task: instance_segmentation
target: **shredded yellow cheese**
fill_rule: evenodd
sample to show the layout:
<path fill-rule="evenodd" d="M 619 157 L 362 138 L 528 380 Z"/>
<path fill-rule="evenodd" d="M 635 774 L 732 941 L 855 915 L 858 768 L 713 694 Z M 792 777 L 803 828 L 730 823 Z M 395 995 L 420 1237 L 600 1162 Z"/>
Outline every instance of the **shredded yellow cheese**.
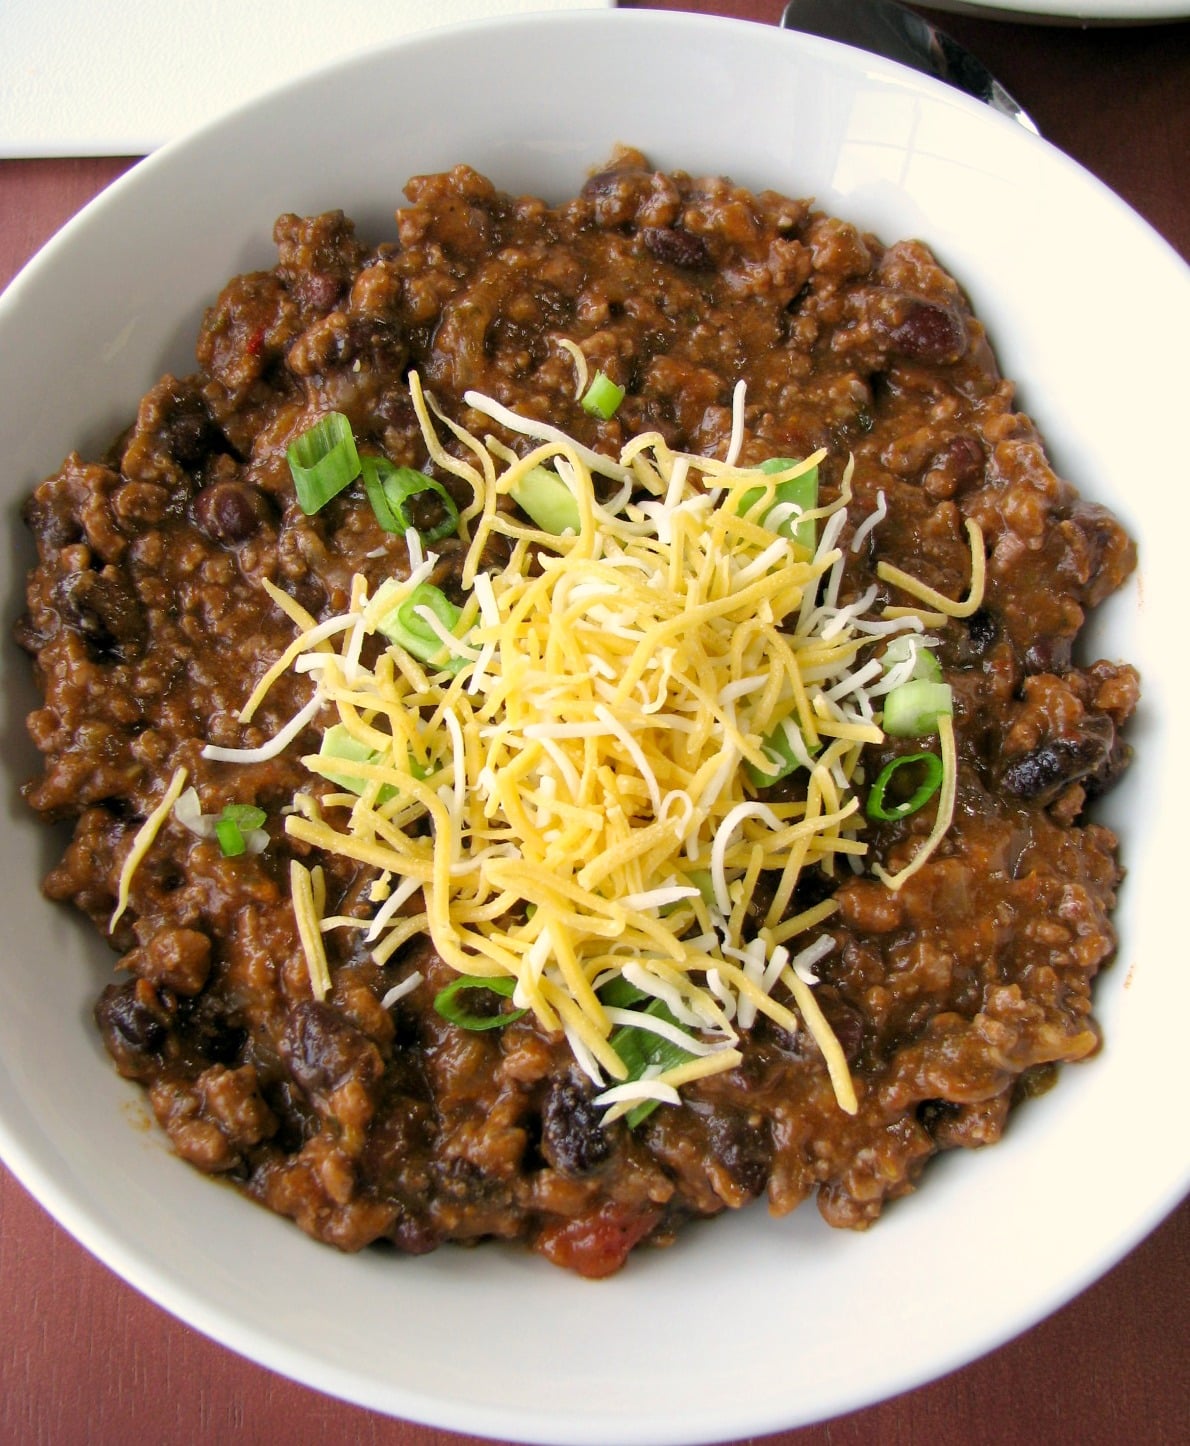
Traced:
<path fill-rule="evenodd" d="M 364 640 L 431 575 L 437 558 L 414 553 L 409 578 L 388 580 L 372 595 L 357 576 L 347 612 L 319 623 L 272 586 L 268 592 L 300 631 L 258 683 L 241 715 L 247 720 L 279 677 L 294 666 L 314 679 L 311 701 L 266 750 L 327 708 L 354 750 L 349 762 L 327 750 L 302 761 L 342 791 L 300 796 L 285 823 L 292 838 L 378 869 L 373 919 L 327 917 L 318 877 L 294 861 L 290 888 L 313 993 L 321 1000 L 331 988 L 323 932 L 362 926 L 380 964 L 419 931 L 460 974 L 514 979 L 514 1003 L 566 1037 L 612 1119 L 645 1100 L 675 1103 L 681 1085 L 739 1064 L 738 1036 L 760 1012 L 790 1031 L 804 1023 L 821 1047 L 839 1107 L 854 1114 L 858 1103 L 841 1048 L 813 997 L 810 968 L 834 946 L 823 934 L 790 963 L 788 943 L 830 919 L 833 901 L 787 916 L 802 869 L 816 864 L 828 873 L 865 855 L 858 791 L 863 748 L 882 740 L 872 647 L 896 632 L 921 632 L 923 608 L 871 613 L 877 590 L 840 605 L 850 464 L 837 502 L 808 511 L 820 531 L 814 550 L 764 524 L 778 483 L 820 463 L 821 453 L 774 477 L 736 463 L 743 431 L 743 390 L 733 399 L 733 435 L 724 460 L 674 453 L 657 433 L 631 439 L 618 460 L 595 455 L 549 425 L 530 421 L 473 392 L 467 404 L 536 443 L 523 457 L 448 420 L 412 374 L 409 388 L 431 458 L 475 489 L 460 518 L 467 603 L 453 628 L 424 613 L 442 645 L 436 665 L 424 664 L 397 645 L 363 649 Z M 617 977 L 667 1008 L 646 1025 L 684 1050 L 682 1062 L 631 1080 L 613 1041 L 616 1028 L 643 1016 L 606 1006 L 600 992 Z M 572 497 L 579 526 L 557 536 L 527 522 L 507 502 L 526 473 L 547 463 Z M 929 617 L 969 616 L 983 599 L 982 538 L 971 523 L 972 581 L 968 599 L 956 604 L 896 569 L 879 574 L 930 606 Z M 948 827 L 954 799 L 954 732 L 942 732 L 947 782 L 930 838 L 905 870 L 884 880 L 894 889 L 919 867 Z M 777 767 L 782 737 L 807 772 L 804 796 L 756 795 L 754 782 Z M 498 573 L 485 570 L 481 557 L 497 536 L 511 559 Z M 762 873 L 777 881 L 760 923 L 752 901 Z M 449 429 L 464 456 L 442 446 L 435 424 Z"/>
<path fill-rule="evenodd" d="M 127 908 L 133 876 L 169 815 L 186 784 L 187 774 L 185 767 L 177 767 L 163 797 L 157 806 L 147 817 L 135 836 L 131 847 L 122 865 L 118 886 L 117 903 L 109 921 L 109 932 L 113 930 Z"/>
<path fill-rule="evenodd" d="M 319 887 L 314 874 L 295 859 L 290 862 L 290 889 L 298 931 L 314 996 L 317 1000 L 322 1001 L 330 990 L 332 983 L 320 930 L 320 908 L 317 897 Z"/>
<path fill-rule="evenodd" d="M 920 600 L 942 617 L 966 618 L 972 616 L 982 604 L 986 573 L 986 559 L 981 528 L 973 518 L 967 518 L 966 527 L 971 554 L 971 581 L 967 597 L 959 601 L 952 600 L 903 570 L 885 561 L 877 563 L 877 575 Z"/>
<path fill-rule="evenodd" d="M 824 1016 L 810 987 L 790 968 L 782 972 L 782 978 L 794 996 L 806 1025 L 826 1060 L 828 1072 L 840 1106 L 846 1113 L 855 1114 L 858 1108 L 854 1087 L 842 1048 Z"/>
<path fill-rule="evenodd" d="M 938 718 L 938 727 L 943 775 L 935 817 L 931 830 L 908 864 L 892 875 L 879 864 L 874 865 L 873 872 L 892 891 L 896 891 L 925 864 L 949 829 L 952 823 L 957 791 L 957 757 L 953 723 L 949 715 Z"/>

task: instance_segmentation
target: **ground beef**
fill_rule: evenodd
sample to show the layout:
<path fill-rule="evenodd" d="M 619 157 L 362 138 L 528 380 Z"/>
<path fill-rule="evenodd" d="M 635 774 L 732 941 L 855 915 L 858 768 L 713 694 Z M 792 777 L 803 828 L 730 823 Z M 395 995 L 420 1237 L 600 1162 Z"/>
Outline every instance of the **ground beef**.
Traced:
<path fill-rule="evenodd" d="M 502 194 L 467 166 L 411 180 L 393 243 L 365 243 L 341 213 L 277 221 L 277 266 L 231 280 L 204 317 L 192 376 L 162 378 L 105 459 L 70 458 L 32 494 L 25 511 L 39 554 L 19 632 L 45 699 L 28 723 L 45 765 L 25 797 L 47 819 L 74 821 L 74 837 L 44 887 L 87 913 L 120 956 L 95 1015 L 117 1069 L 142 1083 L 177 1152 L 346 1251 L 383 1239 L 416 1254 L 450 1240 L 517 1239 L 585 1275 L 609 1274 L 638 1242 L 668 1243 L 681 1224 L 763 1196 L 781 1213 L 813 1194 L 831 1224 L 861 1228 L 914 1186 L 933 1153 L 996 1141 L 1013 1102 L 1098 1046 L 1091 985 L 1115 947 L 1110 915 L 1120 877 L 1115 838 L 1084 811 L 1128 761 L 1121 734 L 1138 696 L 1129 666 L 1074 661 L 1083 619 L 1133 568 L 1133 545 L 1114 520 L 1055 473 L 958 286 L 920 241 L 885 244 L 801 201 L 652 169 L 625 150 L 562 206 Z M 311 729 L 279 760 L 234 767 L 202 759 L 203 743 L 250 745 L 267 740 L 304 702 L 299 681 L 280 679 L 246 730 L 236 720 L 250 686 L 293 635 L 260 586 L 273 580 L 317 617 L 344 610 L 356 572 L 376 584 L 409 568 L 404 540 L 382 531 L 355 487 L 310 517 L 296 506 L 285 447 L 321 412 L 344 411 L 361 443 L 400 464 L 427 465 L 406 378 L 416 366 L 447 415 L 482 432 L 462 393 L 472 387 L 614 455 L 628 435 L 656 430 L 676 449 L 723 454 L 736 381 L 748 382 L 743 463 L 827 448 L 826 495 L 853 454 L 856 519 L 886 501 L 879 553 L 952 597 L 967 587 L 966 518 L 982 528 L 989 576 L 981 610 L 942 629 L 939 657 L 954 691 L 960 772 L 955 824 L 936 855 L 895 895 L 868 874 L 801 885 L 837 899 L 817 997 L 849 1060 L 860 1104 L 854 1117 L 839 1110 L 818 1046 L 762 1020 L 744 1034 L 741 1065 L 697 1084 L 639 1125 L 605 1124 L 565 1043 L 524 1017 L 500 1030 L 463 1032 L 436 1014 L 432 999 L 452 973 L 424 939 L 386 966 L 328 935 L 333 989 L 315 1001 L 289 897 L 284 808 L 312 780 L 296 760 L 318 744 Z M 269 847 L 237 857 L 169 821 L 134 876 L 128 909 L 109 927 L 129 842 L 183 764 L 205 804 L 255 803 L 268 814 Z M 578 403 L 564 337 L 627 392 L 613 418 L 591 417 Z M 927 811 L 871 829 L 872 857 L 893 870 L 910 858 L 930 824 Z M 326 858 L 328 911 L 351 912 L 372 880 L 365 867 Z M 853 592 L 877 580 L 874 541 L 849 561 Z M 415 963 L 424 983 L 387 1009 L 379 1001 Z"/>

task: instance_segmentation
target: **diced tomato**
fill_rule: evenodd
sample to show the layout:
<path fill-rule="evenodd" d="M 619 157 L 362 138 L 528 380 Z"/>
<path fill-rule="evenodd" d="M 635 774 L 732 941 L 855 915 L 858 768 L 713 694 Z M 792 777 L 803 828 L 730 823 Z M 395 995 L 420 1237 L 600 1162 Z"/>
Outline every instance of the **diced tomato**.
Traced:
<path fill-rule="evenodd" d="M 573 1270 L 587 1278 L 596 1279 L 610 1276 L 620 1269 L 630 1252 L 656 1225 L 662 1213 L 656 1209 L 636 1209 L 610 1201 L 592 1214 L 547 1225 L 534 1240 L 534 1248 L 556 1265 Z"/>

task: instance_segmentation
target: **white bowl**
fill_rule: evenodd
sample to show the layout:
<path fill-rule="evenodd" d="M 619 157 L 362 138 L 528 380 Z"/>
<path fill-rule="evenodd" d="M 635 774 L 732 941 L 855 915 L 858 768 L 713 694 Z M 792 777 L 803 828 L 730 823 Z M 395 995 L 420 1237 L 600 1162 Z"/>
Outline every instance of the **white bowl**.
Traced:
<path fill-rule="evenodd" d="M 771 27 L 657 12 L 585 12 L 430 33 L 317 74 L 152 156 L 70 223 L 0 300 L 0 431 L 10 543 L 4 552 L 3 594 L 13 620 L 30 551 L 17 517 L 18 500 L 72 448 L 100 448 L 130 417 L 135 400 L 167 368 L 187 370 L 200 311 L 230 274 L 271 263 L 275 214 L 343 207 L 370 237 L 388 235 L 406 177 L 466 160 L 507 188 L 564 198 L 619 140 L 642 147 L 659 166 L 732 174 L 740 183 L 808 196 L 886 237 L 923 236 L 967 287 L 1064 474 L 1117 509 L 1141 541 L 1141 576 L 1102 611 L 1095 646 L 1138 663 L 1146 681 L 1133 769 L 1104 812 L 1121 830 L 1129 874 L 1120 909 L 1121 955 L 1097 987 L 1106 1048 L 1017 1113 L 1001 1145 L 936 1161 L 920 1189 L 864 1236 L 828 1230 L 811 1206 L 776 1222 L 761 1207 L 693 1229 L 673 1250 L 640 1254 L 613 1280 L 585 1283 L 518 1249 L 445 1250 L 424 1258 L 337 1254 L 175 1160 L 158 1134 L 129 1124 L 134 1089 L 117 1078 L 91 1026 L 91 1002 L 111 970 L 111 956 L 67 910 L 40 901 L 37 883 L 58 847 L 15 795 L 36 764 L 21 721 L 33 698 L 25 658 L 3 651 L 8 822 L 1 838 L 0 1148 L 9 1166 L 72 1234 L 150 1298 L 227 1346 L 310 1385 L 382 1411 L 454 1429 L 533 1442 L 707 1442 L 790 1427 L 865 1405 L 955 1367 L 1029 1326 L 1111 1266 L 1181 1198 L 1190 1177 L 1182 1112 L 1184 1033 L 1190 998 L 1178 898 L 1185 889 L 1175 728 L 1186 714 L 1181 620 L 1190 506 L 1176 435 L 1185 412 L 1185 339 L 1190 333 L 1190 282 L 1177 256 L 1121 202 L 1046 143 L 948 88 L 858 53 Z"/>

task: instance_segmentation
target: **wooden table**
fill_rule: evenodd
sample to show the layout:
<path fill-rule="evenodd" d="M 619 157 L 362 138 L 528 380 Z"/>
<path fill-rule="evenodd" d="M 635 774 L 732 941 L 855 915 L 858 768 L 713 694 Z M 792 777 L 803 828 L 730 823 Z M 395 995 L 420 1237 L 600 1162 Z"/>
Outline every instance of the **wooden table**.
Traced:
<path fill-rule="evenodd" d="M 386 1446 L 460 1446 L 465 1437 L 387 1419 L 332 1400 L 250 1364 L 206 1340 L 148 1303 L 85 1253 L 0 1170 L 0 1443 L 188 1443 L 196 1441 L 382 1443 Z M 943 1380 L 837 1421 L 768 1438 L 773 1446 L 852 1446 L 861 1442 L 969 1446 L 1040 1442 L 1084 1446 L 1156 1446 L 1190 1440 L 1190 1360 L 1186 1348 L 1190 1286 L 1190 1204 L 1184 1205 L 1116 1269 L 1070 1304 L 1019 1339 Z M 1034 117 L 1045 135 L 1120 193 L 1183 254 L 1190 258 L 1190 197 L 1184 178 L 1190 132 L 1190 25 L 1095 31 L 1031 26 L 926 12 L 979 53 Z M 82 205 L 134 162 L 126 159 L 0 161 L 0 286 Z M 653 8 L 702 10 L 776 23 L 782 0 L 656 0 Z"/>

